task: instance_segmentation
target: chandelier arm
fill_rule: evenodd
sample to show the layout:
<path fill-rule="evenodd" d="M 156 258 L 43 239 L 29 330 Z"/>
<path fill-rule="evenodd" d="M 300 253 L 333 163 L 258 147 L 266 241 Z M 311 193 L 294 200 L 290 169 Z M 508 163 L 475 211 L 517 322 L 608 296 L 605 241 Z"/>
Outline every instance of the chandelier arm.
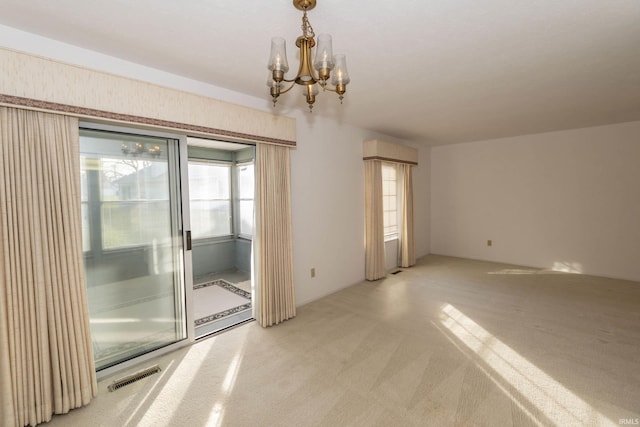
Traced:
<path fill-rule="evenodd" d="M 311 64 L 310 71 L 312 72 L 310 73 L 313 80 L 316 82 L 322 81 L 322 79 L 320 79 L 319 73 L 317 73 L 317 72 Z M 311 63 L 311 59 L 310 57 L 310 61 Z M 316 73 L 317 74 L 317 78 L 316 75 Z"/>
<path fill-rule="evenodd" d="M 295 81 L 287 80 L 285 81 L 289 82 L 293 82 L 292 83 L 287 89 L 283 90 L 280 91 L 280 94 L 282 94 L 286 93 L 292 89 L 296 84 Z"/>

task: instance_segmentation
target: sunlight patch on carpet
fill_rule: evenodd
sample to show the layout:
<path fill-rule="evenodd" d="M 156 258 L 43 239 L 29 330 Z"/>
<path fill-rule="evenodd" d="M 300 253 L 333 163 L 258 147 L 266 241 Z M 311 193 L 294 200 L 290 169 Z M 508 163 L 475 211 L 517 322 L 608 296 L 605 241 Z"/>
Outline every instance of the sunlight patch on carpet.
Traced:
<path fill-rule="evenodd" d="M 544 425 L 550 422 L 557 425 L 615 425 L 612 421 L 554 379 L 454 307 L 446 303 L 441 309 L 441 324 L 500 377 L 501 381 L 491 378 L 537 425 Z M 506 388 L 500 385 L 506 382 L 511 389 L 517 391 L 517 397 Z M 487 375 L 492 376 L 487 370 L 483 369 Z M 536 415 L 536 413 L 542 415 L 543 419 Z"/>

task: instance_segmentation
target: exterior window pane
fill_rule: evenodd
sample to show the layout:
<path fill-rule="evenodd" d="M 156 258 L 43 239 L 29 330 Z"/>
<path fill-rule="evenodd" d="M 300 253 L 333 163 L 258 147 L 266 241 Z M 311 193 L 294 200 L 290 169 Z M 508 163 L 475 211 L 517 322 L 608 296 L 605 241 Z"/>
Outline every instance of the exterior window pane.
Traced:
<path fill-rule="evenodd" d="M 194 239 L 208 238 L 228 235 L 232 235 L 231 224 L 231 200 L 230 165 L 201 161 L 203 162 L 189 162 L 189 180 L 190 202 L 192 235 Z"/>
<path fill-rule="evenodd" d="M 230 205 L 228 201 L 206 200 L 191 200 L 190 204 L 191 210 L 191 223 L 193 238 L 201 238 L 230 235 Z"/>
<path fill-rule="evenodd" d="M 253 214 L 254 204 L 253 200 L 240 200 L 240 232 L 241 234 L 250 236 L 253 235 Z"/>
<path fill-rule="evenodd" d="M 254 164 L 242 164 L 238 166 L 238 192 L 240 216 L 240 228 L 239 233 L 244 236 L 249 236 L 253 235 L 253 213 L 254 205 L 253 201 L 254 197 Z"/>
<path fill-rule="evenodd" d="M 397 235 L 397 191 L 396 168 L 395 164 L 389 164 L 383 163 L 382 168 L 382 175 L 383 205 L 384 233 L 386 237 L 392 237 Z"/>
<path fill-rule="evenodd" d="M 189 173 L 190 195 L 191 199 L 197 200 L 208 199 L 224 199 L 228 200 L 230 195 L 230 188 L 229 175 L 230 167 L 227 165 L 212 163 L 189 162 Z"/>

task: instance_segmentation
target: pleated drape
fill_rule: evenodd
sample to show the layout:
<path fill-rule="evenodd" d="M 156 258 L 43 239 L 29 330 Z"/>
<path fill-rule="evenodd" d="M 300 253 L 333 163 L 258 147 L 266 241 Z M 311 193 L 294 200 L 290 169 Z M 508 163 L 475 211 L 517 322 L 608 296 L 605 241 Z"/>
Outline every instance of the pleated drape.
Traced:
<path fill-rule="evenodd" d="M 365 278 L 368 280 L 376 280 L 384 277 L 386 273 L 385 262 L 384 237 L 383 205 L 382 182 L 382 163 L 378 160 L 364 160 L 365 168 Z"/>
<path fill-rule="evenodd" d="M 256 208 L 254 235 L 254 273 L 257 305 L 253 315 L 263 327 L 267 327 L 282 322 L 295 316 L 296 312 L 293 276 L 293 261 L 291 207 L 290 163 L 289 148 L 270 144 L 258 144 L 256 152 Z"/>
<path fill-rule="evenodd" d="M 412 172 L 412 166 L 408 164 L 398 164 L 398 175 L 400 179 L 400 190 L 401 216 L 400 220 L 398 262 L 399 266 L 405 268 L 413 266 L 416 262 L 414 236 L 413 207 L 413 195 Z"/>
<path fill-rule="evenodd" d="M 0 409 L 2 426 L 34 425 L 50 420 L 54 413 L 59 414 L 87 404 L 98 394 L 91 342 L 82 253 L 78 122 L 76 118 L 52 114 L 0 107 L 0 305 Z"/>

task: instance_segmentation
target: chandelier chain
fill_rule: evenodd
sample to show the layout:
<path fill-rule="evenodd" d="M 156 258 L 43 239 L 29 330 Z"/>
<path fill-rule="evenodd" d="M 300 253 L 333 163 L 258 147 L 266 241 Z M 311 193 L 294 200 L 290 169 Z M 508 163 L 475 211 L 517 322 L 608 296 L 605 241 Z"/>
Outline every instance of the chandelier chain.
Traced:
<path fill-rule="evenodd" d="M 303 14 L 302 23 L 301 30 L 302 28 L 303 36 L 308 39 L 316 37 L 313 29 L 307 16 L 307 14 L 306 9 Z"/>

